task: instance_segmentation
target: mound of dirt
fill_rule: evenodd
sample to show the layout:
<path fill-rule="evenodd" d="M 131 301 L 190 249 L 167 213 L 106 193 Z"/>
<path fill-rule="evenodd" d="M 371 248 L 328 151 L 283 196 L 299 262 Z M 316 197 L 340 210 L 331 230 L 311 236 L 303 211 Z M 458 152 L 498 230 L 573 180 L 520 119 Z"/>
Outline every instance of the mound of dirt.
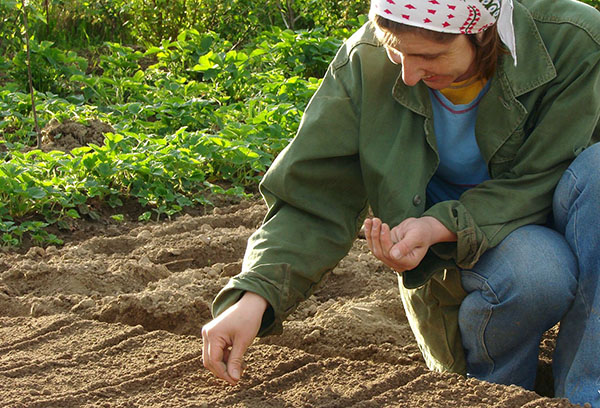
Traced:
<path fill-rule="evenodd" d="M 104 134 L 109 132 L 114 133 L 114 129 L 107 123 L 97 120 L 90 120 L 87 125 L 70 120 L 65 121 L 61 123 L 53 118 L 42 130 L 42 150 L 46 152 L 56 150 L 67 152 L 75 148 L 85 146 L 92 143 L 100 146 L 104 144 Z"/>
<path fill-rule="evenodd" d="M 490 384 L 452 374 L 428 372 L 409 329 L 397 291 L 397 276 L 371 256 L 364 240 L 357 240 L 351 251 L 309 300 L 301 304 L 286 323 L 283 335 L 258 339 L 247 353 L 248 368 L 239 386 L 229 387 L 202 367 L 200 327 L 210 320 L 210 302 L 230 277 L 239 272 L 247 238 L 259 225 L 266 211 L 261 203 L 244 202 L 200 216 L 187 215 L 170 222 L 137 225 L 119 233 L 102 234 L 95 228 L 95 236 L 68 243 L 62 248 L 31 248 L 26 254 L 0 253 L 0 407 L 154 406 L 159 407 L 414 407 L 573 407 L 567 400 L 549 398 L 518 387 Z M 556 331 L 544 338 L 538 392 L 551 389 L 549 366 Z"/>

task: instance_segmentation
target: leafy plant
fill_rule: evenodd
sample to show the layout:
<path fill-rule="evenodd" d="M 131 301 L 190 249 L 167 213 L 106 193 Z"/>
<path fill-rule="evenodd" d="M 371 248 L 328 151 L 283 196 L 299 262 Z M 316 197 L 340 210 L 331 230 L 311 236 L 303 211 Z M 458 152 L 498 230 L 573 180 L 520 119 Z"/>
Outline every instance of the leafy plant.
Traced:
<path fill-rule="evenodd" d="M 30 41 L 31 49 L 31 62 L 33 86 L 39 92 L 45 92 L 49 91 L 61 95 L 68 95 L 74 91 L 70 86 L 69 80 L 72 75 L 83 73 L 87 67 L 87 61 L 72 51 L 64 51 L 54 47 L 52 42 L 46 41 L 39 43 L 33 39 Z M 27 80 L 27 63 L 25 51 L 19 51 L 12 60 L 12 66 L 10 74 L 15 82 L 21 90 L 25 91 L 28 89 Z"/>
<path fill-rule="evenodd" d="M 0 57 L 0 246 L 19 246 L 27 238 L 39 245 L 58 244 L 59 239 L 48 231 L 50 227 L 71 228 L 78 218 L 100 219 L 103 208 L 113 208 L 112 223 L 125 220 L 119 209 L 126 200 L 136 200 L 143 208 L 139 220 L 150 221 L 173 216 L 188 207 L 207 204 L 207 193 L 245 195 L 252 191 L 273 160 L 296 133 L 303 112 L 342 41 L 365 22 L 366 3 L 362 1 L 270 0 L 255 1 L 241 0 L 89 0 L 84 4 L 75 0 L 46 1 L 32 0 L 28 6 L 32 31 L 32 68 L 35 104 L 41 126 L 70 119 L 84 126 L 94 120 L 109 123 L 115 132 L 105 133 L 102 141 L 79 140 L 81 147 L 64 152 L 33 149 L 35 135 L 31 102 L 25 82 L 26 65 L 19 16 L 21 6 L 14 0 L 0 0 L 0 45 L 5 51 Z M 72 135 L 55 134 L 55 145 Z M 585 0 L 598 9 L 598 0 Z"/>

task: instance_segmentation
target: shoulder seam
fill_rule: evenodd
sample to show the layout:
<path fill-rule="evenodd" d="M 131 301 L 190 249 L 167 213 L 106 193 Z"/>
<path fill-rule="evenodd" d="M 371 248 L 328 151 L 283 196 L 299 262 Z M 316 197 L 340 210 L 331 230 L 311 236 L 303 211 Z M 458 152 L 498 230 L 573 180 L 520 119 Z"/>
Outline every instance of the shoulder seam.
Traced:
<path fill-rule="evenodd" d="M 534 20 L 538 22 L 545 23 L 549 23 L 562 24 L 566 23 L 571 24 L 585 31 L 596 44 L 600 45 L 600 33 L 597 29 L 597 27 L 591 26 L 585 21 L 583 21 L 580 19 L 567 18 L 562 16 L 558 16 L 538 15 L 535 11 L 529 10 Z"/>
<path fill-rule="evenodd" d="M 377 47 L 380 45 L 376 42 L 365 39 L 360 39 L 352 44 L 349 48 L 344 58 L 337 61 L 335 58 L 332 63 L 332 67 L 335 71 L 341 68 L 349 62 L 350 56 L 355 50 L 358 46 L 363 45 L 367 45 Z"/>

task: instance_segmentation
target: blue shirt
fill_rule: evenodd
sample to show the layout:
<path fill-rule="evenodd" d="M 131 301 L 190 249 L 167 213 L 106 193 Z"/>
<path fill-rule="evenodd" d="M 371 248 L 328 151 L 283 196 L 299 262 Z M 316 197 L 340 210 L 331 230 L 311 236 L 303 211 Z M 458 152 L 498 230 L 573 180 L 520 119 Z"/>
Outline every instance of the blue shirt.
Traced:
<path fill-rule="evenodd" d="M 456 106 L 439 91 L 430 89 L 437 146 L 440 159 L 439 167 L 427 187 L 427 200 L 429 205 L 448 200 L 456 200 L 467 190 L 490 178 L 488 172 L 486 164 L 481 154 L 475 138 L 475 125 L 479 103 L 489 88 L 490 80 L 471 103 Z"/>

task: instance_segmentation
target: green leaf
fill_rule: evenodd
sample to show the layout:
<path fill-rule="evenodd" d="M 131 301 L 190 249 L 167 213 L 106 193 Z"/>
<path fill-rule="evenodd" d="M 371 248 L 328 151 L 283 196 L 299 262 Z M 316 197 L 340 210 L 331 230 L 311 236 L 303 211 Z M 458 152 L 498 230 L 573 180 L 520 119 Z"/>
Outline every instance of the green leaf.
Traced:
<path fill-rule="evenodd" d="M 26 192 L 29 197 L 35 199 L 40 199 L 45 198 L 47 194 L 46 191 L 38 187 L 31 187 L 26 189 Z"/>
<path fill-rule="evenodd" d="M 123 140 L 124 140 L 124 136 L 122 134 L 118 133 L 115 133 L 109 132 L 105 134 L 105 139 L 110 141 L 114 144 L 117 144 Z"/>
<path fill-rule="evenodd" d="M 2 236 L 2 241 L 4 245 L 13 246 L 17 246 L 19 243 L 18 239 L 15 238 L 11 235 L 13 234 L 5 233 Z"/>
<path fill-rule="evenodd" d="M 69 209 L 65 214 L 69 217 L 74 219 L 78 219 L 81 218 L 79 213 L 74 209 Z"/>
<path fill-rule="evenodd" d="M 200 57 L 199 56 L 198 63 L 191 69 L 194 71 L 205 71 L 216 67 L 216 65 L 212 58 L 213 58 L 214 54 L 211 50 L 208 53 Z"/>
<path fill-rule="evenodd" d="M 134 75 L 132 79 L 137 82 L 139 82 L 143 81 L 145 76 L 144 71 L 140 70 L 138 70 Z"/>
<path fill-rule="evenodd" d="M 162 51 L 162 49 L 158 47 L 154 46 L 152 46 L 148 48 L 144 54 L 146 56 L 147 56 L 151 55 L 156 54 Z"/>
<path fill-rule="evenodd" d="M 82 106 L 85 101 L 85 98 L 83 94 L 79 94 L 75 95 L 68 95 L 66 99 L 73 104 L 80 106 L 81 104 Z"/>
<path fill-rule="evenodd" d="M 122 201 L 118 196 L 114 195 L 111 195 L 108 200 L 108 204 L 113 208 L 123 206 L 123 202 Z"/>
<path fill-rule="evenodd" d="M 97 172 L 102 176 L 107 177 L 111 176 L 114 172 L 114 170 L 115 170 L 111 164 L 106 162 L 101 162 L 103 163 L 99 163 L 96 167 Z"/>
<path fill-rule="evenodd" d="M 148 221 L 151 219 L 152 213 L 153 212 L 147 211 L 146 211 L 138 217 L 138 220 L 141 221 Z"/>
<path fill-rule="evenodd" d="M 136 115 L 140 113 L 142 109 L 142 107 L 141 103 L 137 102 L 132 103 L 128 104 L 127 109 L 131 114 Z"/>
<path fill-rule="evenodd" d="M 256 48 L 250 53 L 249 57 L 251 58 L 267 54 L 267 52 L 265 49 L 261 48 Z"/>
<path fill-rule="evenodd" d="M 96 211 L 93 210 L 89 212 L 88 216 L 92 219 L 96 221 L 100 220 L 101 218 L 101 214 Z"/>

